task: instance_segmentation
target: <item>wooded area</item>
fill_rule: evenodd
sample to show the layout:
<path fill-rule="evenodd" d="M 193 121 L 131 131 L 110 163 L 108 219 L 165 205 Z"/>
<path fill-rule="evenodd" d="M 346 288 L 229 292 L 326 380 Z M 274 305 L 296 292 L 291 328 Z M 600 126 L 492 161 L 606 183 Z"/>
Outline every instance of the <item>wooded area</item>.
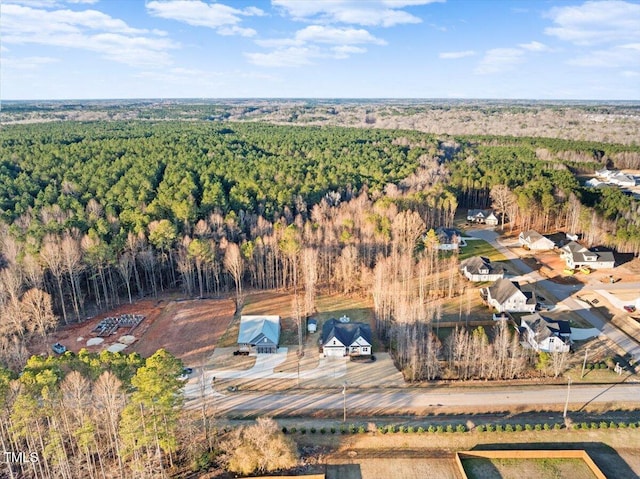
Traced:
<path fill-rule="evenodd" d="M 248 289 L 286 289 L 294 291 L 293 315 L 301 335 L 303 318 L 315 311 L 315 293 L 320 290 L 373 296 L 378 334 L 409 381 L 442 378 L 445 358 L 448 377 L 497 379 L 525 376 L 537 360 L 517 346 L 515 337 L 504 327 L 493 332 L 457 330 L 443 345 L 434 330 L 442 314 L 442 301 L 466 293 L 458 269 L 457 255 L 439 253 L 435 228 L 452 226 L 457 208 L 491 206 L 508 217 L 510 228 L 560 229 L 583 234 L 587 243 L 613 246 L 622 251 L 640 253 L 640 202 L 615 188 L 584 189 L 574 175 L 605 166 L 638 166 L 639 147 L 557 139 L 474 136 L 440 137 L 412 131 L 326 127 L 307 127 L 204 121 L 117 121 L 11 125 L 0 130 L 0 362 L 16 372 L 27 366 L 19 381 L 3 369 L 6 412 L 0 436 L 17 447 L 38 445 L 48 460 L 26 474 L 49 477 L 90 477 L 121 456 L 120 477 L 161 474 L 198 434 L 208 434 L 208 428 L 178 427 L 180 364 L 162 351 L 145 360 L 134 355 L 67 355 L 60 358 L 29 358 L 28 339 L 43 337 L 56 326 L 84 320 L 91 311 L 105 310 L 121 302 L 180 288 L 186 296 L 212 296 L 233 290 L 239 308 Z M 109 402 L 108 407 L 88 400 L 91 394 Z"/>

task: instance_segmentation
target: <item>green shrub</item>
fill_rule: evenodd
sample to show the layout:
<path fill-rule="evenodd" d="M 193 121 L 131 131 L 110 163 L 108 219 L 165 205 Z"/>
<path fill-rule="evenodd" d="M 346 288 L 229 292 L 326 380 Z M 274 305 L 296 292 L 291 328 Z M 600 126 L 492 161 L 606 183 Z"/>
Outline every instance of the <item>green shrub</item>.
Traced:
<path fill-rule="evenodd" d="M 285 425 L 284 427 L 283 425 L 282 430 L 283 434 L 287 434 L 288 431 Z"/>
<path fill-rule="evenodd" d="M 304 434 L 306 433 L 306 429 L 305 427 L 301 427 L 300 430 L 300 434 Z"/>
<path fill-rule="evenodd" d="M 599 429 L 599 424 L 595 422 L 591 422 L 590 425 L 590 429 Z"/>
<path fill-rule="evenodd" d="M 454 428 L 453 425 L 450 424 L 446 426 L 446 431 L 447 433 L 451 433 L 454 432 Z"/>
<path fill-rule="evenodd" d="M 336 430 L 335 427 L 331 427 L 330 430 L 331 434 L 335 434 Z"/>
<path fill-rule="evenodd" d="M 386 434 L 387 430 L 386 431 L 386 427 L 382 426 L 378 426 L 378 432 L 382 434 Z"/>
<path fill-rule="evenodd" d="M 415 428 L 413 426 L 409 426 L 406 428 L 406 432 L 411 434 L 415 432 Z"/>
<path fill-rule="evenodd" d="M 436 430 L 435 426 L 431 425 L 428 428 L 428 432 L 431 433 L 437 432 L 436 431 Z"/>
<path fill-rule="evenodd" d="M 512 425 L 510 424 L 506 424 L 504 430 L 505 428 L 505 432 L 513 432 L 514 429 Z"/>
<path fill-rule="evenodd" d="M 483 425 L 477 425 L 475 429 L 479 432 L 484 432 L 485 430 L 485 426 Z"/>
<path fill-rule="evenodd" d="M 388 425 L 387 428 L 387 432 L 390 433 L 395 433 L 396 431 L 396 427 L 393 425 Z"/>
<path fill-rule="evenodd" d="M 541 431 L 542 429 L 542 425 L 540 424 L 536 424 L 534 428 L 537 431 Z"/>
<path fill-rule="evenodd" d="M 523 430 L 523 426 L 520 424 L 516 424 L 515 427 L 515 431 L 517 432 L 521 432 Z"/>
<path fill-rule="evenodd" d="M 353 424 L 349 426 L 349 431 L 351 434 L 355 434 L 357 430 L 357 429 L 356 425 L 353 425 Z"/>
<path fill-rule="evenodd" d="M 499 424 L 495 426 L 495 431 L 498 432 L 503 432 L 503 426 L 500 424 Z"/>
<path fill-rule="evenodd" d="M 638 425 L 634 422 L 632 422 L 628 424 L 628 427 L 631 428 L 635 429 L 637 426 Z"/>
<path fill-rule="evenodd" d="M 401 425 L 400 425 L 397 430 L 398 433 L 405 433 L 406 431 L 406 427 Z"/>
<path fill-rule="evenodd" d="M 316 429 L 315 427 L 311 427 L 310 429 L 310 433 L 314 434 L 316 433 Z"/>
<path fill-rule="evenodd" d="M 461 424 L 460 424 L 456 426 L 456 432 L 465 433 L 467 429 L 465 425 Z"/>
<path fill-rule="evenodd" d="M 599 423 L 600 429 L 607 429 L 608 427 L 608 423 L 604 421 L 602 421 Z"/>
<path fill-rule="evenodd" d="M 445 432 L 444 431 L 444 427 L 442 425 L 438 425 L 436 428 L 436 432 L 439 433 Z"/>
<path fill-rule="evenodd" d="M 556 425 L 555 423 L 553 427 L 554 429 L 555 430 L 559 430 L 563 427 L 562 426 L 560 423 L 556 423 Z"/>
<path fill-rule="evenodd" d="M 577 430 L 581 427 L 580 426 L 578 423 L 574 423 L 573 425 L 572 423 L 572 429 Z"/>
<path fill-rule="evenodd" d="M 340 428 L 340 433 L 342 434 L 346 434 L 348 431 L 347 427 L 343 425 Z"/>
<path fill-rule="evenodd" d="M 624 422 L 619 422 L 618 424 L 618 428 L 626 428 L 627 426 L 628 425 Z"/>
<path fill-rule="evenodd" d="M 419 433 L 423 433 L 425 432 L 425 428 L 421 426 L 420 425 L 417 429 L 418 434 Z"/>
<path fill-rule="evenodd" d="M 543 429 L 546 431 L 551 430 L 551 426 L 549 424 L 545 423 L 543 426 Z"/>
<path fill-rule="evenodd" d="M 489 432 L 493 432 L 494 430 L 494 426 L 490 424 L 487 424 L 486 427 L 486 431 Z"/>
<path fill-rule="evenodd" d="M 320 430 L 321 435 L 322 434 L 325 434 L 326 432 L 326 430 L 323 426 Z"/>
<path fill-rule="evenodd" d="M 589 429 L 589 424 L 585 422 L 582 422 L 580 426 L 581 429 L 585 430 Z"/>
<path fill-rule="evenodd" d="M 297 430 L 295 429 L 297 428 L 294 427 L 290 428 L 290 432 L 291 434 L 295 434 Z"/>
<path fill-rule="evenodd" d="M 613 421 L 612 420 L 609 424 L 609 428 L 612 429 L 617 429 L 617 424 Z"/>
<path fill-rule="evenodd" d="M 358 429 L 358 433 L 363 434 L 364 434 L 368 431 L 366 431 L 366 427 L 364 425 L 360 425 Z"/>
<path fill-rule="evenodd" d="M 527 431 L 531 431 L 533 430 L 533 426 L 530 424 L 525 424 L 525 430 Z"/>

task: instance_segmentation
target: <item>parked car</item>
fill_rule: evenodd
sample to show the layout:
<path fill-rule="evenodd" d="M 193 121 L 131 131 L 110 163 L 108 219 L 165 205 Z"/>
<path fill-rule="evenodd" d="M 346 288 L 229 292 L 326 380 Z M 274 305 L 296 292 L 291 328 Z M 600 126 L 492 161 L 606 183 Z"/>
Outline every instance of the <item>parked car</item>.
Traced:
<path fill-rule="evenodd" d="M 56 343 L 52 345 L 52 350 L 57 354 L 64 354 L 66 351 L 66 347 L 60 343 L 58 342 L 56 342 Z"/>
<path fill-rule="evenodd" d="M 630 313 L 632 313 L 636 311 L 636 307 L 633 305 L 627 305 L 623 306 L 624 310 Z"/>
<path fill-rule="evenodd" d="M 193 373 L 193 369 L 189 367 L 184 367 L 183 370 L 182 374 L 180 375 L 178 379 L 182 381 L 184 381 L 188 380 L 189 376 Z"/>

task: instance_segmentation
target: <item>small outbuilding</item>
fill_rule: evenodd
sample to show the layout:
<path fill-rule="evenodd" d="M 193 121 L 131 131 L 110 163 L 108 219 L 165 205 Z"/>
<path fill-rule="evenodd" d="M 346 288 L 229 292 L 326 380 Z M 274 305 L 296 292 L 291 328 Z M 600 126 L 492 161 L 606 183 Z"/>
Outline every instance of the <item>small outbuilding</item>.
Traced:
<path fill-rule="evenodd" d="M 260 354 L 272 354 L 277 353 L 280 331 L 280 316 L 267 316 L 249 315 L 247 316 L 241 316 L 240 326 L 238 336 L 238 344 L 239 350 Z"/>
<path fill-rule="evenodd" d="M 317 320 L 313 318 L 309 318 L 307 321 L 307 329 L 309 333 L 315 333 L 317 330 Z"/>

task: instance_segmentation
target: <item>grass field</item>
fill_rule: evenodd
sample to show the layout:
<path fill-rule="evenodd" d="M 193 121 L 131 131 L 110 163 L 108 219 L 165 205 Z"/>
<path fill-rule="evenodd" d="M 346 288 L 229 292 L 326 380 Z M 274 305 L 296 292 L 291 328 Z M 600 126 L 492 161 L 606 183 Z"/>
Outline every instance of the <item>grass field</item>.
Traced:
<path fill-rule="evenodd" d="M 595 479 L 595 476 L 584 461 L 580 459 L 500 459 L 464 458 L 462 463 L 468 478 L 473 479 L 517 479 L 526 478 L 549 479 L 563 478 L 580 479 Z"/>
<path fill-rule="evenodd" d="M 459 255 L 459 259 L 462 260 L 475 256 L 481 256 L 489 258 L 492 261 L 506 261 L 507 259 L 504 255 L 491 246 L 487 241 L 477 239 L 479 240 L 470 240 L 466 241 L 466 246 L 461 248 Z"/>

